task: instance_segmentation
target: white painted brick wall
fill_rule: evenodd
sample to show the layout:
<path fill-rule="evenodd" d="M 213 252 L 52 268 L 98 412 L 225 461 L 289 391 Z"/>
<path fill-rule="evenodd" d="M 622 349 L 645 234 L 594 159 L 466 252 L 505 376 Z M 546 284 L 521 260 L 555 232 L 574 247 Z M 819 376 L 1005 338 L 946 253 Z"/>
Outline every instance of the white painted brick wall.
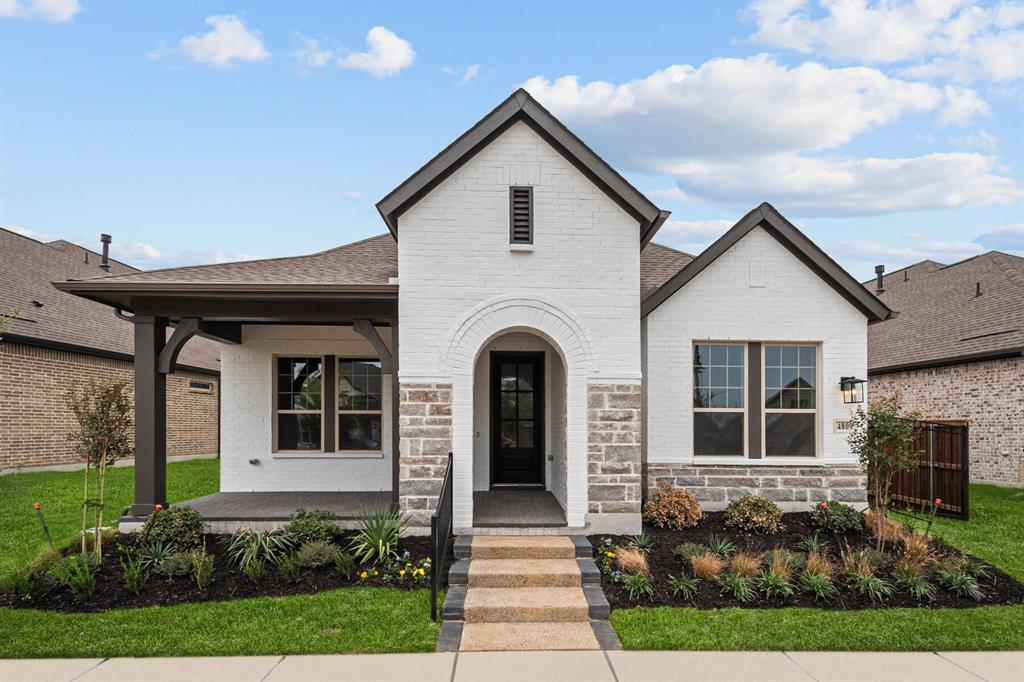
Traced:
<path fill-rule="evenodd" d="M 841 375 L 866 378 L 867 322 L 865 317 L 760 227 L 755 229 L 648 316 L 645 341 L 647 362 L 646 449 L 649 463 L 691 462 L 693 456 L 692 381 L 692 344 L 694 340 L 793 341 L 821 342 L 822 355 L 819 380 L 819 424 L 824 462 L 854 461 L 844 434 L 833 434 L 833 419 L 848 418 L 853 406 L 843 404 L 839 383 Z M 775 458 L 758 462 L 775 465 L 795 462 L 791 459 Z"/>
<path fill-rule="evenodd" d="M 403 381 L 442 380 L 440 365 L 458 320 L 476 305 L 501 295 L 518 294 L 556 301 L 578 317 L 592 341 L 596 365 L 591 381 L 607 378 L 639 378 L 639 224 L 523 123 L 517 123 L 399 218 L 400 315 L 402 334 L 400 374 Z M 526 183 L 534 186 L 534 251 L 528 254 L 509 251 L 509 184 Z"/>
<path fill-rule="evenodd" d="M 272 452 L 273 355 L 335 355 L 339 357 L 375 357 L 376 353 L 367 340 L 346 327 L 267 325 L 243 326 L 243 343 L 237 346 L 223 345 L 221 357 L 222 410 L 221 415 L 221 490 L 227 492 L 254 491 L 385 491 L 391 489 L 391 400 L 390 375 L 383 375 L 383 456 L 356 457 L 335 453 L 317 453 L 299 457 L 290 453 L 278 455 Z M 390 345 L 390 329 L 378 328 L 386 344 Z M 249 463 L 250 458 L 258 458 L 261 462 L 256 466 Z"/>

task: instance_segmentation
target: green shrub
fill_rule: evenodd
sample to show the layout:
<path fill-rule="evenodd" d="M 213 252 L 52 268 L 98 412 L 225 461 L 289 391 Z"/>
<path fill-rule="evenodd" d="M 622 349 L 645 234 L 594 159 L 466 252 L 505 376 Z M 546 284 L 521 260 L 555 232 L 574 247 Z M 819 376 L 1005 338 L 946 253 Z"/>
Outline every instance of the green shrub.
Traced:
<path fill-rule="evenodd" d="M 805 573 L 801 576 L 800 585 L 802 591 L 812 595 L 816 601 L 830 601 L 837 596 L 838 592 L 832 580 L 828 575 L 821 573 Z"/>
<path fill-rule="evenodd" d="M 285 533 L 291 537 L 294 544 L 300 546 L 314 541 L 333 542 L 341 535 L 341 531 L 334 521 L 334 517 L 329 511 L 317 509 L 309 510 L 300 508 L 293 514 L 292 519 L 283 529 Z"/>
<path fill-rule="evenodd" d="M 756 596 L 753 579 L 731 573 L 724 576 L 720 581 L 722 594 L 727 594 L 742 602 L 746 602 L 751 600 Z"/>
<path fill-rule="evenodd" d="M 688 491 L 682 488 L 678 488 L 669 483 L 665 483 L 653 492 L 651 499 L 643 506 L 643 520 L 662 528 L 667 527 L 676 530 L 696 526 L 703 517 L 700 505 L 696 498 Z"/>
<path fill-rule="evenodd" d="M 758 581 L 758 585 L 761 591 L 769 598 L 784 598 L 792 595 L 794 591 L 792 586 L 785 576 L 769 571 L 762 574 Z"/>
<path fill-rule="evenodd" d="M 736 547 L 735 543 L 726 538 L 715 535 L 711 535 L 708 540 L 708 546 L 713 553 L 724 558 L 730 558 L 736 551 Z"/>
<path fill-rule="evenodd" d="M 243 573 L 249 580 L 255 584 L 259 584 L 263 580 L 265 569 L 265 562 L 261 559 L 254 559 L 244 564 L 241 569 Z"/>
<path fill-rule="evenodd" d="M 189 552 L 177 552 L 169 555 L 153 566 L 154 572 L 172 579 L 178 577 L 186 576 L 192 574 L 192 562 Z"/>
<path fill-rule="evenodd" d="M 306 543 L 301 546 L 295 556 L 300 567 L 307 568 L 318 568 L 334 564 L 337 560 L 337 556 L 342 553 L 341 549 L 337 546 L 327 541 L 321 540 L 316 540 Z"/>
<path fill-rule="evenodd" d="M 122 547 L 120 558 L 120 563 L 122 570 L 123 578 L 126 588 L 137 596 L 148 581 L 149 574 L 148 565 L 145 559 L 140 552 L 134 549 L 126 547 Z"/>
<path fill-rule="evenodd" d="M 70 555 L 51 565 L 51 575 L 56 582 L 68 589 L 76 602 L 84 602 L 91 598 L 95 590 L 96 582 L 93 558 L 85 552 Z"/>
<path fill-rule="evenodd" d="M 199 549 L 192 550 L 189 555 L 191 565 L 192 575 L 198 590 L 202 591 L 211 584 L 214 578 L 214 556 L 208 553 L 205 546 Z"/>
<path fill-rule="evenodd" d="M 195 510 L 187 506 L 180 506 L 152 513 L 147 519 L 142 530 L 143 543 L 161 541 L 170 544 L 174 552 L 185 552 L 200 547 L 203 541 L 203 524 L 200 514 Z"/>
<path fill-rule="evenodd" d="M 701 544 L 692 542 L 687 542 L 676 546 L 673 550 L 673 555 L 688 565 L 692 557 L 701 555 L 707 553 L 707 547 Z"/>
<path fill-rule="evenodd" d="M 629 546 L 648 554 L 654 545 L 654 538 L 648 533 L 642 532 L 631 536 Z"/>
<path fill-rule="evenodd" d="M 683 599 L 690 599 L 695 595 L 699 581 L 698 579 L 684 575 L 677 577 L 670 575 L 668 578 L 670 591 L 673 597 Z"/>
<path fill-rule="evenodd" d="M 857 510 L 850 506 L 834 500 L 828 500 L 813 507 L 810 514 L 811 522 L 817 526 L 837 534 L 844 534 L 863 530 L 863 517 Z"/>
<path fill-rule="evenodd" d="M 979 601 L 984 598 L 984 593 L 974 577 L 962 571 L 956 570 L 951 570 L 946 567 L 941 567 L 936 570 L 936 579 L 943 588 L 956 595 L 962 597 L 969 597 L 977 601 Z"/>
<path fill-rule="evenodd" d="M 775 502 L 759 496 L 746 495 L 730 503 L 725 512 L 725 526 L 743 531 L 762 534 L 771 534 L 785 530 L 782 521 L 782 510 Z"/>
<path fill-rule="evenodd" d="M 299 581 L 302 567 L 295 552 L 282 558 L 278 563 L 278 569 L 282 577 L 288 584 L 293 584 Z"/>
<path fill-rule="evenodd" d="M 259 531 L 248 528 L 241 528 L 232 535 L 227 552 L 230 560 L 244 572 L 249 564 L 256 563 L 263 564 L 270 563 L 276 565 L 279 560 L 292 551 L 293 545 L 291 538 L 280 529 Z M 262 567 L 259 572 L 262 577 Z"/>
<path fill-rule="evenodd" d="M 407 522 L 407 516 L 399 510 L 391 507 L 380 507 L 376 508 L 359 510 L 359 530 L 350 542 L 350 548 L 361 562 L 385 562 L 397 555 L 398 542 Z"/>
<path fill-rule="evenodd" d="M 902 565 L 897 566 L 893 573 L 893 578 L 896 586 L 902 589 L 919 601 L 930 601 L 934 599 L 936 592 L 935 586 L 928 581 L 926 577 L 919 572 L 906 565 Z"/>
<path fill-rule="evenodd" d="M 348 552 L 340 552 L 335 558 L 334 565 L 336 570 L 346 579 L 350 579 L 355 568 L 356 564 L 355 556 Z"/>
<path fill-rule="evenodd" d="M 798 544 L 800 548 L 809 554 L 813 552 L 822 553 L 829 544 L 829 541 L 821 539 L 818 533 L 814 533 L 803 538 Z"/>
<path fill-rule="evenodd" d="M 654 598 L 654 593 L 653 586 L 647 576 L 640 573 L 631 573 L 623 576 L 623 585 L 632 601 L 637 601 L 644 598 L 652 602 Z"/>
<path fill-rule="evenodd" d="M 170 542 L 152 539 L 141 544 L 139 549 L 142 560 L 145 567 L 152 568 L 159 564 L 165 559 L 174 553 L 173 547 Z"/>

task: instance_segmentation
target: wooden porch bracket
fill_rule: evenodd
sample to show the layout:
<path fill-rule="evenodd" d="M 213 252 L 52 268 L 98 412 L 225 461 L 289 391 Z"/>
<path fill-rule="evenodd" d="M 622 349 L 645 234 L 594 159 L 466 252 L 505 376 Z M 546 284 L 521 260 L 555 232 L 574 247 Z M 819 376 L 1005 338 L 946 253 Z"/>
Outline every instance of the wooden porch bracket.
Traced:
<path fill-rule="evenodd" d="M 393 374 L 393 360 L 391 351 L 388 349 L 383 340 L 370 320 L 366 319 L 357 319 L 353 321 L 353 330 L 357 333 L 365 337 L 373 346 L 379 357 L 381 364 L 381 370 L 382 374 Z"/>
<path fill-rule="evenodd" d="M 173 373 L 179 354 L 187 341 L 197 335 L 216 341 L 227 343 L 237 344 L 241 342 L 241 326 L 237 323 L 213 322 L 205 322 L 195 317 L 185 317 L 177 324 L 171 337 L 161 352 L 158 361 L 158 371 L 162 374 L 168 374 Z"/>

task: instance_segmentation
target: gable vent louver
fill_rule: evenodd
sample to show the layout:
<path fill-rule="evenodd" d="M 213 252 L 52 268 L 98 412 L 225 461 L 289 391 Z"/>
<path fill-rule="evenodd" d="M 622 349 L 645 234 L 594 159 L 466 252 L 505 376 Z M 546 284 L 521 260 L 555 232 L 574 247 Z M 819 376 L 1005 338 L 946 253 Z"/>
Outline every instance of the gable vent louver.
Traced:
<path fill-rule="evenodd" d="M 533 240 L 533 196 L 532 187 L 512 186 L 510 190 L 510 243 L 532 244 Z"/>

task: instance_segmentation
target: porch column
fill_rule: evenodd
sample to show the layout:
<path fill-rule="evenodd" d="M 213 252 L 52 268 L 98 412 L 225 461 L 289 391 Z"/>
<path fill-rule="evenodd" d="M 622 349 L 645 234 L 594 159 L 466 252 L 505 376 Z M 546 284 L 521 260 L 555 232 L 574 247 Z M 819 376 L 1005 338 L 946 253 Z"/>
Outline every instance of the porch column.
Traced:
<path fill-rule="evenodd" d="M 157 503 L 166 506 L 166 374 L 159 371 L 159 359 L 166 342 L 167 319 L 153 316 L 137 315 L 133 318 L 134 328 L 135 444 L 135 494 L 132 515 L 138 517 L 149 516 Z"/>

